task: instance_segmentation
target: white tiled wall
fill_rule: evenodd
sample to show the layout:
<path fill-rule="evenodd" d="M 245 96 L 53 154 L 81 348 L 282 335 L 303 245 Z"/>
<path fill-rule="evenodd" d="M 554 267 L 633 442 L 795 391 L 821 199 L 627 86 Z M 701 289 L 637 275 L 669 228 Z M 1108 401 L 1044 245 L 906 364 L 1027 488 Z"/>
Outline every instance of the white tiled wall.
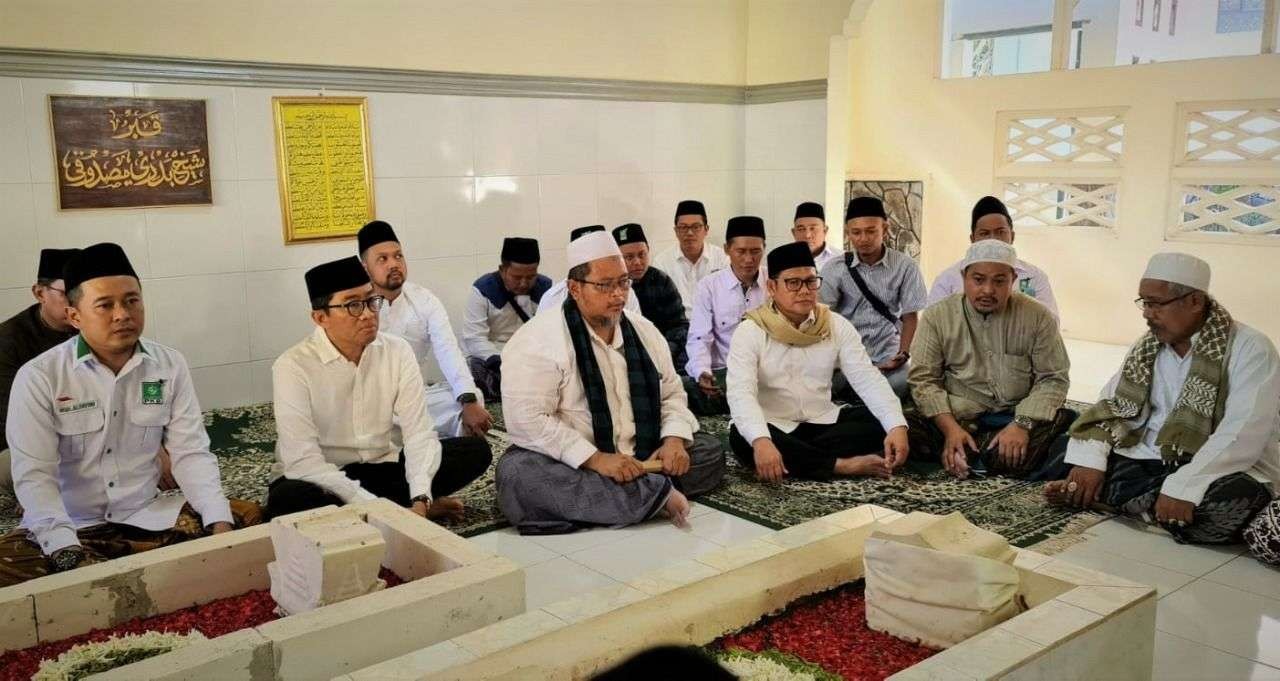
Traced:
<path fill-rule="evenodd" d="M 354 253 L 354 241 L 284 246 L 274 156 L 270 98 L 275 95 L 315 95 L 310 91 L 108 82 L 0 78 L 0 319 L 28 304 L 38 248 L 80 246 L 110 239 L 123 245 L 145 282 L 148 311 L 147 336 L 180 349 L 189 360 L 203 407 L 224 406 L 270 400 L 270 362 L 310 330 L 302 273 L 313 264 Z M 410 259 L 411 278 L 432 288 L 445 302 L 457 327 L 469 282 L 494 266 L 503 235 L 532 235 L 542 240 L 544 273 L 562 277 L 568 230 L 582 224 L 644 223 L 657 250 L 670 246 L 672 210 L 681 198 L 699 198 L 707 204 L 715 236 L 729 216 L 752 211 L 765 218 L 771 233 L 787 238 L 793 204 L 822 197 L 826 106 L 820 101 L 746 106 L 649 102 L 612 102 L 333 92 L 368 96 L 378 216 L 394 224 Z M 207 99 L 214 205 L 202 207 L 62 212 L 57 206 L 47 105 L 47 94 L 132 95 Z"/>

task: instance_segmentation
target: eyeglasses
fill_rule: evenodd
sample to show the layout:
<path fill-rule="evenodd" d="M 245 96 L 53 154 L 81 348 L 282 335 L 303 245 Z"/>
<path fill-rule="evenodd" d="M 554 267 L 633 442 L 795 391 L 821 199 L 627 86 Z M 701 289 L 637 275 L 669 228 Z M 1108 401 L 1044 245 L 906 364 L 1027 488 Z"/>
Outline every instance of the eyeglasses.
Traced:
<path fill-rule="evenodd" d="M 801 290 L 802 286 L 811 291 L 815 291 L 820 288 L 823 278 L 819 276 L 801 279 L 799 278 L 791 278 L 783 279 L 783 283 L 787 291 L 796 292 Z"/>
<path fill-rule="evenodd" d="M 632 280 L 628 277 L 613 281 L 597 282 L 591 281 L 584 279 L 575 279 L 575 281 L 595 287 L 596 290 L 602 293 L 609 294 L 619 290 L 626 291 L 630 289 L 632 285 Z"/>
<path fill-rule="evenodd" d="M 696 225 L 675 225 L 675 232 L 682 234 L 692 234 L 706 228 L 707 224 L 698 224 Z"/>
<path fill-rule="evenodd" d="M 46 286 L 45 288 L 51 291 L 57 292 L 59 294 L 65 297 L 66 295 L 66 290 L 57 288 L 52 286 Z"/>
<path fill-rule="evenodd" d="M 376 295 L 363 300 L 355 300 L 342 304 L 325 306 L 321 309 L 345 308 L 349 315 L 353 317 L 360 317 L 366 309 L 374 313 L 378 313 L 385 301 L 385 296 Z"/>
<path fill-rule="evenodd" d="M 1191 295 L 1195 291 L 1191 291 L 1182 295 L 1163 301 L 1152 301 L 1141 298 L 1134 299 L 1134 303 L 1138 309 L 1145 311 L 1150 310 L 1159 310 L 1175 302 Z"/>

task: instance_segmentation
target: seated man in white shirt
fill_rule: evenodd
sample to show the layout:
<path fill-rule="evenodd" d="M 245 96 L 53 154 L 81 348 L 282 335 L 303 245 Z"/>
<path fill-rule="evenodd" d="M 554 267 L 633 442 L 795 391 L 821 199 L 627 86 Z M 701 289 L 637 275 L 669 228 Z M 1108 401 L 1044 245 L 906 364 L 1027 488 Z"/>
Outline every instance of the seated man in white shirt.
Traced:
<path fill-rule="evenodd" d="M 538 240 L 522 237 L 506 237 L 503 242 L 498 269 L 477 278 L 471 287 L 465 309 L 461 340 L 474 380 L 488 401 L 499 401 L 501 394 L 501 349 L 513 334 L 536 314 L 538 303 L 553 284 L 549 278 L 538 273 L 540 254 Z"/>
<path fill-rule="evenodd" d="M 796 241 L 770 251 L 767 264 L 769 302 L 748 312 L 734 334 L 728 356 L 727 393 L 733 424 L 730 430 L 730 445 L 743 466 L 754 469 L 761 480 L 778 483 L 787 475 L 825 481 L 834 475 L 887 477 L 908 459 L 907 429 L 900 402 L 882 373 L 871 362 L 852 323 L 816 301 L 821 282 L 809 245 Z M 831 382 L 835 369 L 841 369 L 866 405 L 839 407 L 831 401 Z"/>
<path fill-rule="evenodd" d="M 556 534 L 594 525 L 617 527 L 638 523 L 665 512 L 676 525 L 684 524 L 690 507 L 687 499 L 715 488 L 724 474 L 724 451 L 717 438 L 697 431 L 699 426 L 688 407 L 664 337 L 649 320 L 623 310 L 631 281 L 616 243 L 608 233 L 597 232 L 573 241 L 568 250 L 570 298 L 559 309 L 542 313 L 515 334 L 504 349 L 503 403 L 505 420 L 513 445 L 497 464 L 495 479 L 502 514 L 523 534 Z"/>
<path fill-rule="evenodd" d="M 7 430 L 16 495 L 24 510 L 21 528 L 0 538 L 0 587 L 89 564 L 261 522 L 257 503 L 226 500 L 185 359 L 176 351 L 142 337 L 145 315 L 140 282 L 121 247 L 103 242 L 73 255 L 64 268 L 69 321 L 79 334 L 32 359 L 17 372 L 9 402 Z M 161 496 L 157 490 L 162 472 L 156 453 L 163 444 L 170 455 L 173 475 L 182 494 Z"/>
<path fill-rule="evenodd" d="M 375 293 L 386 299 L 379 313 L 379 328 L 384 333 L 398 336 L 408 341 L 421 369 L 433 355 L 448 385 L 435 384 L 427 388 L 426 400 L 439 437 L 466 435 L 483 436 L 492 426 L 492 418 L 486 409 L 460 349 L 443 304 L 429 289 L 407 280 L 408 265 L 400 243 L 391 225 L 381 220 L 369 222 L 357 234 L 359 257 L 369 275 Z"/>
<path fill-rule="evenodd" d="M 426 518 L 457 520 L 463 513 L 462 502 L 448 496 L 485 473 L 492 459 L 487 440 L 477 437 L 438 439 L 425 399 L 425 391 L 417 360 L 407 340 L 378 331 L 382 296 L 377 296 L 359 259 L 351 257 L 313 267 L 305 275 L 315 328 L 310 336 L 285 352 L 272 366 L 275 418 L 277 430 L 276 462 L 268 492 L 267 517 L 274 517 L 331 504 L 336 505 L 382 497 L 391 500 Z"/>
<path fill-rule="evenodd" d="M 819 273 L 828 261 L 842 257 L 842 251 L 831 248 L 827 242 L 829 228 L 825 220 L 825 210 L 821 204 L 814 202 L 804 202 L 797 205 L 793 220 L 792 234 L 796 241 L 808 244 L 815 261 Z"/>
<path fill-rule="evenodd" d="M 678 243 L 654 258 L 653 266 L 661 270 L 671 278 L 679 291 L 686 318 L 691 318 L 695 294 L 699 282 L 714 272 L 727 268 L 729 264 L 728 257 L 721 246 L 707 243 L 710 227 L 706 208 L 702 202 L 695 200 L 681 200 L 675 210 L 673 230 Z"/>
<path fill-rule="evenodd" d="M 1267 336 L 1233 319 L 1222 304 L 1209 295 L 1210 266 L 1202 260 L 1179 252 L 1153 255 L 1138 288 L 1138 303 L 1150 331 L 1136 342 L 1094 406 L 1085 411 L 1072 427 L 1065 461 L 1072 466 L 1066 480 L 1050 482 L 1044 490 L 1050 503 L 1079 507 L 1100 504 L 1163 526 L 1179 543 L 1236 544 L 1251 517 L 1270 502 L 1273 484 L 1280 480 L 1280 356 Z"/>
<path fill-rule="evenodd" d="M 971 212 L 970 243 L 994 239 L 1013 245 L 1015 237 L 1012 219 L 1005 204 L 996 197 L 986 196 L 976 202 Z M 1020 258 L 1015 269 L 1016 278 L 1015 290 L 1036 300 L 1049 309 L 1055 318 L 1060 315 L 1047 273 Z M 962 258 L 939 274 L 930 289 L 927 302 L 930 306 L 950 296 L 964 291 Z"/>
<path fill-rule="evenodd" d="M 538 303 L 537 312 L 541 313 L 548 310 L 557 310 L 562 306 L 568 295 L 568 286 L 569 278 L 565 278 L 552 285 L 543 295 Z M 599 232 L 605 232 L 606 228 L 602 225 L 588 225 L 571 230 L 570 237 L 570 243 L 588 234 Z M 637 298 L 629 292 L 624 304 L 625 309 L 638 316 L 643 315 Z"/>

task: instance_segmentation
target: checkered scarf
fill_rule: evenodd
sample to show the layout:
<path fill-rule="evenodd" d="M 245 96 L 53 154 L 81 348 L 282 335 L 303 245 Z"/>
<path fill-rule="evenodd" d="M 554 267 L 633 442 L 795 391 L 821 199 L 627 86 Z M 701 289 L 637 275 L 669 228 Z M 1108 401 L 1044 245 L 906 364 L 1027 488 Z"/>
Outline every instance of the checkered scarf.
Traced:
<path fill-rule="evenodd" d="M 632 325 L 624 313 L 620 320 L 620 330 L 622 334 L 622 350 L 626 364 L 632 411 L 636 432 L 634 457 L 644 461 L 658 448 L 660 441 L 660 378 L 657 370 Z M 576 357 L 579 375 L 586 395 L 591 416 L 594 442 L 600 452 L 615 453 L 612 418 L 601 373 L 593 350 L 589 331 L 573 298 L 567 298 L 563 307 L 565 319 Z"/>
<path fill-rule="evenodd" d="M 1214 300 L 1208 317 L 1192 344 L 1192 365 L 1171 414 L 1157 435 L 1156 443 L 1166 464 L 1181 464 L 1191 459 L 1209 437 L 1221 419 L 1227 394 L 1226 375 L 1226 358 L 1234 333 L 1233 320 L 1223 306 Z M 1114 447 L 1131 447 L 1140 442 L 1144 428 L 1130 428 L 1129 421 L 1145 414 L 1153 380 L 1154 364 L 1162 345 L 1151 333 L 1147 333 L 1131 349 L 1125 359 L 1114 397 L 1101 400 L 1087 410 L 1071 427 L 1071 436 L 1077 439 L 1107 441 Z"/>

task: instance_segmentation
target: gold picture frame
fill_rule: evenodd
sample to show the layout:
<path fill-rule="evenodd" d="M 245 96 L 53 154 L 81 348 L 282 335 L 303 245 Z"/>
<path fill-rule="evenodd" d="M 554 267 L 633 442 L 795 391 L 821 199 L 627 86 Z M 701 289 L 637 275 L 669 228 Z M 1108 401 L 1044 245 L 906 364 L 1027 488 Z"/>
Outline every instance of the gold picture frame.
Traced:
<path fill-rule="evenodd" d="M 291 244 L 352 238 L 375 214 L 373 176 L 367 98 L 361 97 L 272 97 L 277 170 L 285 244 Z"/>

